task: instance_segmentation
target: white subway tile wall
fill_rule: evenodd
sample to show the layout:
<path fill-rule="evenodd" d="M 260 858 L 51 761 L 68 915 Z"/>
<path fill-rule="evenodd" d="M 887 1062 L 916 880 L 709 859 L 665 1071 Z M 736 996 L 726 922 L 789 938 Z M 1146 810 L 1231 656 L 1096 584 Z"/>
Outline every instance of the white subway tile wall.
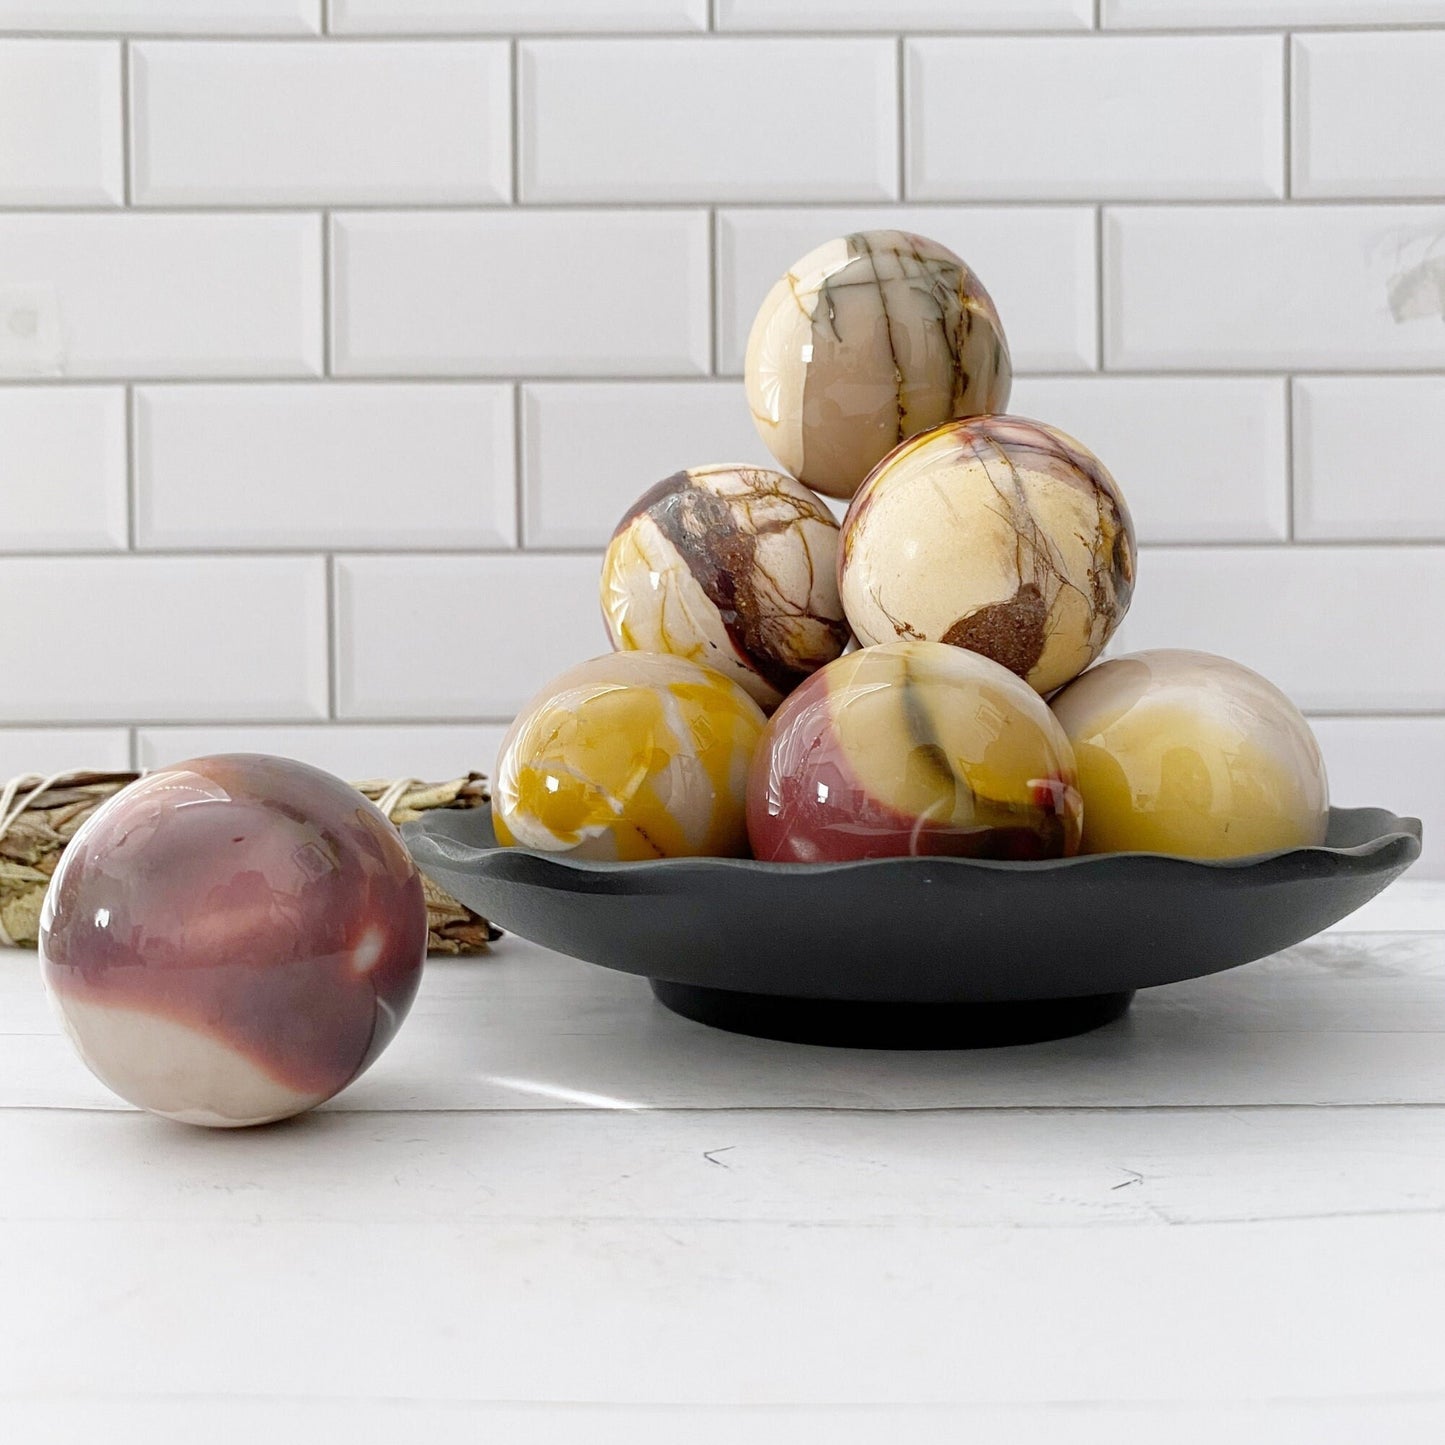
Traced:
<path fill-rule="evenodd" d="M 489 768 L 508 716 L 556 670 L 606 647 L 596 596 L 598 554 L 630 498 L 673 470 L 716 461 L 766 462 L 738 381 L 755 306 L 786 265 L 833 234 L 887 224 L 935 235 L 968 258 L 1000 306 L 1016 363 L 1012 409 L 1062 425 L 1099 451 L 1125 487 L 1143 545 L 1138 594 L 1117 648 L 1176 645 L 1223 650 L 1275 677 L 1315 718 L 1341 803 L 1376 802 L 1426 816 L 1426 873 L 1445 878 L 1445 657 L 1430 629 L 1445 607 L 1445 110 L 1445 0 L 553 0 L 0 0 L 0 677 L 0 772 L 157 764 L 202 751 L 248 748 L 290 753 L 351 776 Z"/>

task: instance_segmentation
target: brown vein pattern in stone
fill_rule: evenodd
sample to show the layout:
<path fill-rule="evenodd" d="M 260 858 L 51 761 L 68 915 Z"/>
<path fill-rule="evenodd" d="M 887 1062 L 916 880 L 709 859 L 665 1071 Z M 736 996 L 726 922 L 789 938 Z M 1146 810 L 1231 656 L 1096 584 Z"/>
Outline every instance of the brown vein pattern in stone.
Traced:
<path fill-rule="evenodd" d="M 766 469 L 728 465 L 678 472 L 646 492 L 621 521 L 603 562 L 602 607 L 615 647 L 670 652 L 713 666 L 740 683 L 762 706 L 771 707 L 814 670 L 841 652 L 849 637 L 836 591 L 836 523 L 821 501 L 792 479 Z"/>
<path fill-rule="evenodd" d="M 781 464 L 809 485 L 832 496 L 850 497 L 868 471 L 899 441 L 954 418 L 1002 410 L 1012 382 L 1007 343 L 994 305 L 976 276 L 956 254 L 934 241 L 897 230 L 854 233 L 823 245 L 799 261 L 774 287 L 758 312 L 749 341 L 746 369 L 749 404 L 760 433 Z"/>
<path fill-rule="evenodd" d="M 844 520 L 840 553 L 840 594 L 855 633 L 865 644 L 919 636 L 960 646 L 990 656 L 1045 693 L 1067 682 L 1098 656 L 1127 610 L 1134 585 L 1134 538 L 1128 511 L 1116 484 L 1099 459 L 1069 435 L 1025 418 L 1002 416 L 955 421 L 904 442 L 864 481 Z"/>

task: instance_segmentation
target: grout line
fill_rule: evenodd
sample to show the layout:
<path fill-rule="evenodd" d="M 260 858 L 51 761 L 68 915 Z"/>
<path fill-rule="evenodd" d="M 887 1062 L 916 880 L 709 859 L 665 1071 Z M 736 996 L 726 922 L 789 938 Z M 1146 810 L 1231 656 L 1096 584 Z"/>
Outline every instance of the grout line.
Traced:
<path fill-rule="evenodd" d="M 1293 79 L 1293 40 L 1291 32 L 1286 32 L 1283 37 L 1282 85 L 1283 89 L 1283 193 L 1285 200 L 1292 197 L 1294 184 L 1293 135 L 1294 84 Z"/>
<path fill-rule="evenodd" d="M 125 457 L 126 515 L 127 534 L 126 550 L 134 553 L 137 549 L 138 523 L 138 499 L 136 449 L 136 429 L 134 419 L 134 411 L 137 404 L 135 385 L 127 384 L 123 391 L 124 423 L 123 430 Z"/>
<path fill-rule="evenodd" d="M 123 162 L 123 204 L 128 207 L 133 204 L 133 184 L 132 177 L 134 142 L 131 109 L 131 43 L 125 40 L 120 47 Z"/>
<path fill-rule="evenodd" d="M 897 197 L 900 203 L 907 201 L 909 193 L 907 130 L 907 82 L 906 39 L 901 33 L 897 40 L 896 63 L 896 112 L 898 181 L 897 186 Z"/>
<path fill-rule="evenodd" d="M 1095 208 L 1094 222 L 1095 304 L 1095 368 L 1098 373 L 1106 371 L 1104 341 L 1105 298 L 1104 294 L 1106 279 L 1104 260 L 1104 208 L 1101 204 Z"/>
<path fill-rule="evenodd" d="M 0 549 L 0 561 L 99 562 L 103 561 L 198 560 L 213 562 L 317 557 L 322 551 L 336 559 L 363 557 L 418 560 L 493 562 L 506 559 L 537 558 L 601 560 L 607 542 L 601 537 L 595 544 L 572 546 L 528 546 L 523 553 L 514 547 L 476 547 L 435 545 L 405 546 L 370 546 L 346 544 L 283 544 L 230 547 L 213 543 L 194 547 L 143 548 L 136 551 L 83 549 Z M 1275 551 L 1361 551 L 1445 552 L 1445 534 L 1428 537 L 1295 538 L 1291 541 L 1274 538 L 1224 538 L 1179 540 L 1140 538 L 1139 549 L 1154 552 L 1237 550 L 1246 552 Z"/>
<path fill-rule="evenodd" d="M 325 36 L 330 34 L 331 19 L 330 14 L 330 0 L 320 0 L 321 35 Z"/>
<path fill-rule="evenodd" d="M 327 721 L 334 721 L 337 717 L 339 653 L 336 619 L 336 555 L 328 553 L 325 558 L 325 581 L 326 585 L 325 610 L 327 637 Z"/>
<path fill-rule="evenodd" d="M 323 330 L 322 341 L 322 378 L 327 379 L 331 378 L 333 365 L 332 344 L 332 320 L 333 314 L 331 237 L 332 229 L 331 212 L 325 209 L 321 213 L 321 291 Z"/>
<path fill-rule="evenodd" d="M 228 203 L 180 204 L 137 204 L 131 213 L 119 205 L 0 205 L 0 216 L 37 216 L 61 220 L 78 217 L 136 215 L 211 217 L 315 215 L 320 207 L 349 215 L 425 218 L 436 215 L 456 215 L 547 214 L 668 215 L 703 212 L 710 208 L 756 215 L 866 210 L 886 212 L 904 205 L 921 210 L 970 214 L 992 211 L 1088 211 L 1099 205 L 1136 211 L 1180 210 L 1243 211 L 1272 210 L 1283 213 L 1314 209 L 1349 209 L 1371 212 L 1384 208 L 1427 211 L 1445 206 L 1444 190 L 1437 193 L 1321 196 L 1206 196 L 1153 198 L 1142 196 L 1106 195 L 1087 201 L 1071 196 L 1035 197 L 979 196 L 911 198 L 901 203 L 894 197 L 858 196 L 818 200 L 716 199 L 644 199 L 620 195 L 612 199 L 443 201 L 357 201 L 321 198 L 284 203 L 239 199 Z"/>
<path fill-rule="evenodd" d="M 1092 11 L 1092 30 L 1097 31 L 1102 31 L 1102 18 L 1101 14 L 1102 6 L 1102 0 L 1093 0 Z"/>
<path fill-rule="evenodd" d="M 701 380 L 710 381 L 717 378 L 719 365 L 720 300 L 718 283 L 719 245 L 719 223 L 717 210 L 712 208 L 709 212 L 707 287 L 709 344 L 708 375 Z"/>
<path fill-rule="evenodd" d="M 741 371 L 709 373 L 464 373 L 448 375 L 419 371 L 395 373 L 354 373 L 325 377 L 313 373 L 266 376 L 219 375 L 209 376 L 169 376 L 149 373 L 126 377 L 0 377 L 0 391 L 33 389 L 78 390 L 122 386 L 246 388 L 264 386 L 315 388 L 374 386 L 423 388 L 523 385 L 534 386 L 578 386 L 708 385 L 742 379 Z M 1109 368 L 1105 374 L 1109 379 L 1169 382 L 1279 379 L 1285 372 L 1280 368 L 1225 364 L 1217 367 L 1151 369 Z M 1288 369 L 1291 376 L 1404 382 L 1445 378 L 1445 368 L 1375 369 L 1350 367 L 1293 367 Z M 1088 366 L 1065 369 L 1036 369 L 1019 366 L 1014 372 L 1015 381 L 1098 381 L 1102 374 Z"/>
<path fill-rule="evenodd" d="M 128 763 L 130 771 L 139 771 L 139 729 L 133 725 L 126 729 L 127 735 Z"/>
<path fill-rule="evenodd" d="M 510 199 L 513 206 L 520 202 L 521 183 L 520 104 L 520 65 L 519 42 L 514 37 L 509 43 L 510 160 Z"/>
<path fill-rule="evenodd" d="M 516 551 L 526 551 L 526 499 L 524 483 L 526 458 L 524 454 L 525 442 L 524 405 L 523 386 L 514 382 L 512 403 L 514 470 L 514 495 Z"/>
<path fill-rule="evenodd" d="M 717 0 L 707 0 L 707 32 L 712 33 L 717 32 Z"/>
<path fill-rule="evenodd" d="M 1088 43 L 1142 36 L 1182 40 L 1267 37 L 1282 34 L 1380 34 L 1445 32 L 1445 21 L 1316 22 L 1289 26 L 1282 22 L 1271 25 L 1108 27 L 1095 30 L 1085 26 L 1012 28 L 996 26 L 969 28 L 909 27 L 838 29 L 730 29 L 720 33 L 732 38 L 774 42 L 781 40 L 817 41 L 895 38 L 901 33 L 913 38 L 967 40 L 990 38 L 1025 40 L 1042 38 L 1073 39 Z M 248 31 L 109 30 L 99 27 L 65 29 L 0 27 L 0 39 L 105 39 L 119 41 L 263 42 L 267 44 L 314 44 L 319 40 L 361 46 L 402 41 L 429 43 L 471 39 L 502 40 L 509 36 L 559 45 L 581 41 L 623 44 L 640 41 L 703 43 L 708 33 L 692 29 L 662 30 L 534 30 L 524 26 L 513 28 L 459 28 L 444 31 L 396 29 L 363 33 L 341 32 L 271 33 Z"/>
<path fill-rule="evenodd" d="M 1285 376 L 1284 432 L 1287 488 L 1286 493 L 1286 539 L 1292 543 L 1296 541 L 1295 450 L 1294 425 L 1294 377 Z"/>

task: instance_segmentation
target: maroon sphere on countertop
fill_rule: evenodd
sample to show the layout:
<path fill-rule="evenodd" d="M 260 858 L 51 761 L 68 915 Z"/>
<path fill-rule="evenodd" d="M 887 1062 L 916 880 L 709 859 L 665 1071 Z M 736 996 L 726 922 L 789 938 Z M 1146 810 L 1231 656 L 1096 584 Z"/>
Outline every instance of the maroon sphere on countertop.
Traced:
<path fill-rule="evenodd" d="M 340 779 L 302 763 L 263 755 L 235 754 L 196 759 L 148 774 L 108 801 L 78 832 L 63 854 L 45 901 L 40 936 L 43 977 L 72 1039 L 91 1070 L 122 1097 L 150 1111 L 187 1122 L 217 1126 L 254 1125 L 297 1114 L 335 1095 L 370 1065 L 391 1039 L 415 997 L 425 956 L 427 919 L 421 879 L 395 828 L 374 805 Z"/>

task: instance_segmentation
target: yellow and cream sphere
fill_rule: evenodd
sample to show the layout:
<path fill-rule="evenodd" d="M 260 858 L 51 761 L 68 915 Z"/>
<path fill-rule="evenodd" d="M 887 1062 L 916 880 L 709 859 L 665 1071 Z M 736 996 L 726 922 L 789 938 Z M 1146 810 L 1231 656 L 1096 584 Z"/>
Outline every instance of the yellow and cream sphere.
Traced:
<path fill-rule="evenodd" d="M 878 466 L 855 495 L 842 525 L 839 586 L 844 610 L 854 633 L 865 647 L 904 638 L 944 642 L 989 656 L 1045 694 L 1072 679 L 1098 657 L 1127 610 L 1135 582 L 1135 542 L 1130 514 L 1115 481 L 1096 456 L 1067 433 L 1021 417 L 989 416 L 948 423 L 902 444 Z"/>
<path fill-rule="evenodd" d="M 522 710 L 505 736 L 498 758 L 492 806 L 498 842 L 584 858 L 627 861 L 675 856 L 738 856 L 746 852 L 745 796 L 748 768 L 766 720 L 760 709 L 738 685 L 711 669 L 681 657 L 643 652 L 616 652 L 580 664 L 559 675 Z"/>
<path fill-rule="evenodd" d="M 1203 858 L 1225 858 L 1323 843 L 1328 824 L 1328 784 L 1320 749 L 1307 722 L 1284 693 L 1260 675 L 1229 659 L 1197 651 L 1155 649 L 1108 660 L 1084 674 L 1052 699 L 1051 707 L 1073 746 L 1084 803 L 1083 852 L 1144 851 Z"/>

